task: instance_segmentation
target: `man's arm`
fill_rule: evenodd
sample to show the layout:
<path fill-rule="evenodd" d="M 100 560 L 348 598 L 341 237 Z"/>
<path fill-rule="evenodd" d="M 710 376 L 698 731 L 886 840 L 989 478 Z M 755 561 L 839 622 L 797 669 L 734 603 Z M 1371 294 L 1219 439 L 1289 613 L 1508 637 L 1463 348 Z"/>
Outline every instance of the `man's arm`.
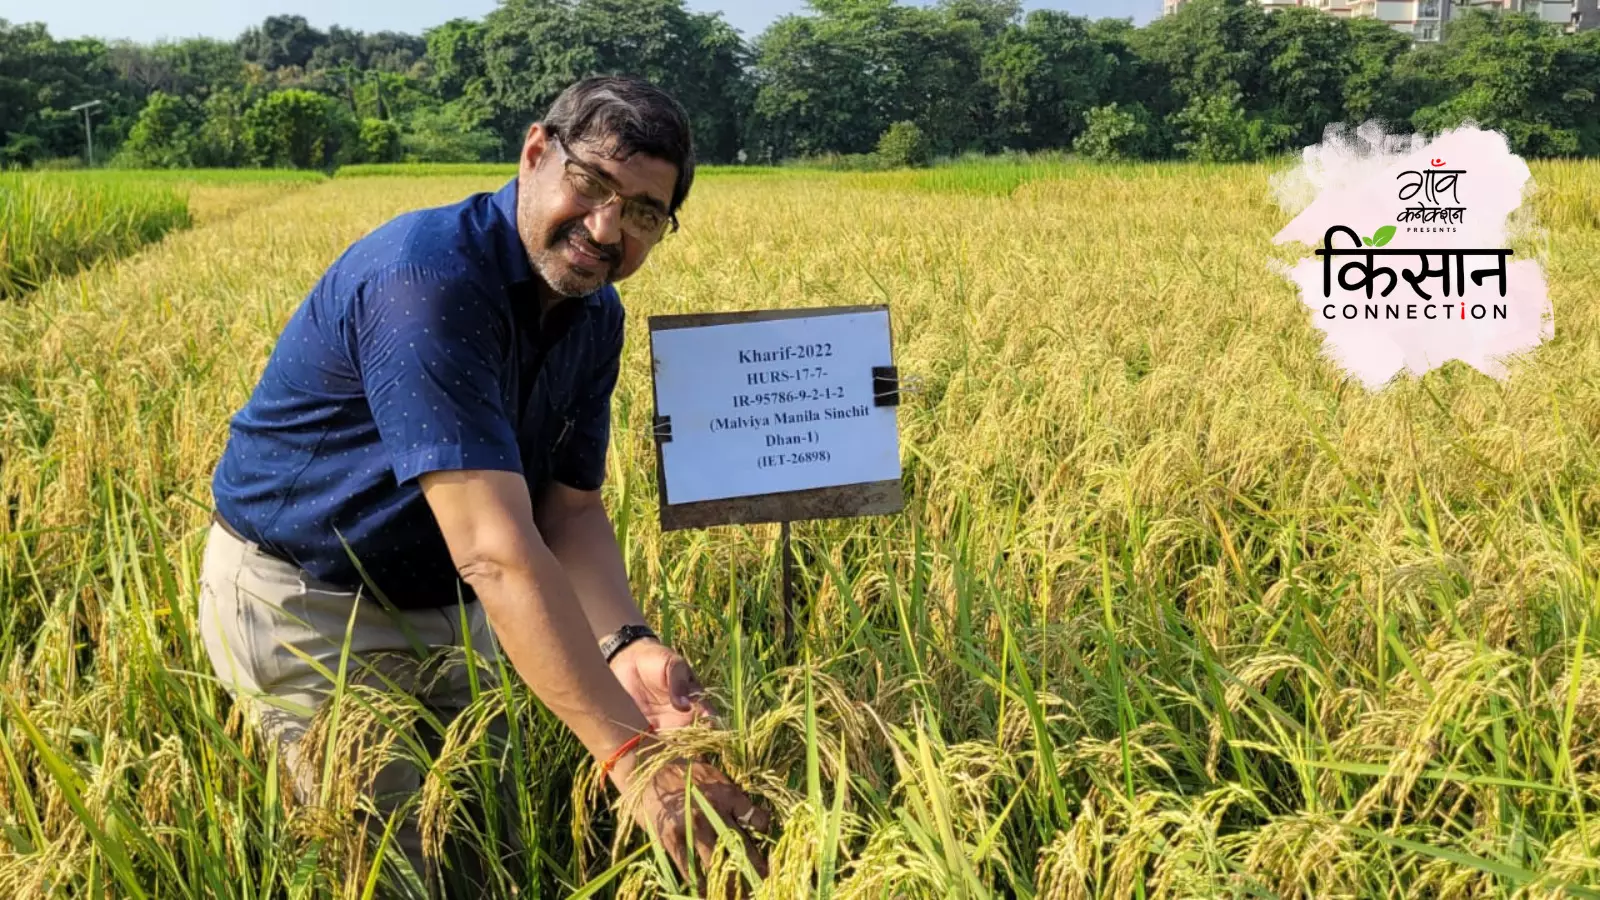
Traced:
<path fill-rule="evenodd" d="M 630 590 L 625 563 L 600 495 L 609 443 L 612 395 L 619 375 L 625 313 L 617 306 L 583 390 L 568 411 L 570 436 L 552 461 L 553 479 L 536 504 L 535 517 L 539 531 L 568 574 L 598 642 L 624 626 L 648 624 Z M 703 692 L 698 679 L 685 659 L 656 640 L 644 638 L 625 645 L 611 660 L 612 671 L 642 711 L 658 728 L 669 729 L 691 724 L 697 719 L 715 714 L 707 702 L 698 699 Z"/>
<path fill-rule="evenodd" d="M 461 576 L 476 592 L 500 645 L 514 668 L 538 698 L 567 725 L 594 756 L 603 759 L 635 734 L 646 729 L 648 722 L 596 651 L 592 631 L 566 571 L 542 539 L 535 524 L 525 480 L 517 473 L 494 471 L 441 471 L 421 475 L 420 484 Z M 631 758 L 614 769 L 624 782 Z"/>
<path fill-rule="evenodd" d="M 628 624 L 648 624 L 632 595 L 623 560 L 613 527 L 598 491 L 580 490 L 558 483 L 552 483 L 535 509 L 535 522 L 549 549 L 565 570 L 597 641 Z"/>
<path fill-rule="evenodd" d="M 622 555 L 610 520 L 598 490 L 581 490 L 556 482 L 549 487 L 535 509 L 536 524 L 547 545 L 568 576 L 597 642 L 627 624 L 648 624 L 632 595 Z M 715 715 L 714 707 L 703 696 L 703 687 L 689 663 L 679 653 L 648 637 L 626 645 L 611 661 L 610 669 L 643 714 L 660 729 L 678 728 Z"/>
<path fill-rule="evenodd" d="M 463 579 L 474 588 L 502 650 L 531 690 L 575 734 L 594 757 L 603 759 L 648 725 L 644 716 L 593 646 L 593 635 L 564 570 L 537 532 L 525 479 L 518 473 L 487 470 L 429 472 L 420 477 L 421 487 Z M 771 818 L 720 772 L 707 764 L 677 761 L 655 771 L 643 791 L 635 817 L 655 834 L 683 873 L 709 860 L 717 839 L 713 828 L 697 808 L 685 808 L 684 799 L 691 781 L 727 827 L 767 831 Z M 652 738 L 614 764 L 610 777 L 624 791 L 637 771 L 640 754 L 659 747 Z M 750 836 L 744 836 L 746 854 L 763 878 L 767 862 Z"/>

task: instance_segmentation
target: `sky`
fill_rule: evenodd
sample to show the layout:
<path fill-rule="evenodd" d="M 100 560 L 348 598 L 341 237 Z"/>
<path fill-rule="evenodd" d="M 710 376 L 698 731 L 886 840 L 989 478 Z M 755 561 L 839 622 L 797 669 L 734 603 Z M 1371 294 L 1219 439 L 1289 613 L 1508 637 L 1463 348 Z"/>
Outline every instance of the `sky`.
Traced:
<path fill-rule="evenodd" d="M 271 14 L 303 15 L 315 28 L 326 29 L 331 23 L 363 31 L 389 30 L 416 33 L 455 17 L 478 18 L 497 6 L 496 0 L 50 0 L 0 0 L 0 18 L 14 23 L 43 21 L 54 38 L 89 36 L 150 42 L 164 38 L 203 36 L 231 39 Z M 687 0 L 688 7 L 701 12 L 718 11 L 736 28 L 752 39 L 779 16 L 805 10 L 804 0 Z M 1053 8 L 1093 18 L 1107 17 L 1132 18 L 1136 24 L 1145 24 L 1160 13 L 1160 0 L 1025 0 L 1025 8 Z"/>

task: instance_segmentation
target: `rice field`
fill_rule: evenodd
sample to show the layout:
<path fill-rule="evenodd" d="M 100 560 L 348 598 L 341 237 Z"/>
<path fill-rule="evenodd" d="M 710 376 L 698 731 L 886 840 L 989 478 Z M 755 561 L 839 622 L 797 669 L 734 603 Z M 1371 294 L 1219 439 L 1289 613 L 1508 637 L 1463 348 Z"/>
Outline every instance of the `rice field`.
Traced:
<path fill-rule="evenodd" d="M 335 178 L 396 177 L 412 178 L 449 176 L 460 177 L 502 178 L 508 180 L 517 173 L 517 165 L 513 163 L 369 163 L 340 166 L 335 173 Z"/>
<path fill-rule="evenodd" d="M 67 178 L 11 175 L 0 177 L 0 299 L 21 295 L 56 275 L 70 274 L 100 257 L 121 255 L 176 228 L 186 227 L 191 222 L 184 196 L 176 190 L 103 182 L 91 184 Z"/>
<path fill-rule="evenodd" d="M 630 313 L 605 493 L 640 603 L 716 692 L 728 730 L 682 733 L 776 812 L 764 898 L 1521 898 L 1600 895 L 1600 635 L 1591 634 L 1600 584 L 1600 170 L 1596 162 L 1533 163 L 1544 240 L 1518 248 L 1545 256 L 1557 334 L 1502 384 L 1456 364 L 1369 394 L 1330 365 L 1292 285 L 1269 273 L 1270 240 L 1289 216 L 1269 201 L 1271 166 L 1067 166 L 999 188 L 992 172 L 706 178 L 696 184 L 682 227 L 621 290 Z M 301 898 L 407 896 L 355 839 L 349 785 L 386 754 L 419 756 L 430 768 L 419 809 L 429 840 L 483 847 L 515 835 L 527 852 L 490 858 L 491 897 L 654 897 L 686 894 L 664 858 L 619 823 L 578 743 L 521 688 L 482 694 L 437 752 L 389 734 L 420 711 L 352 688 L 321 728 L 329 746 L 376 742 L 360 764 L 329 754 L 332 790 L 319 807 L 294 805 L 269 750 L 252 739 L 213 680 L 196 635 L 196 587 L 213 464 L 282 324 L 334 256 L 389 215 L 499 186 L 487 173 L 331 179 L 267 197 L 249 185 L 216 185 L 214 215 L 114 264 L 51 280 L 5 312 L 0 363 L 0 897 Z M 657 525 L 646 317 L 657 314 L 880 302 L 891 305 L 898 366 L 923 382 L 899 409 L 908 508 L 899 516 L 796 524 L 802 604 L 798 650 L 779 648 L 775 525 L 662 534 Z M 521 786 L 513 804 L 476 819 L 461 811 L 504 773 Z M 491 745 L 476 726 L 502 711 L 514 722 L 509 750 Z M 712 873 L 720 884 L 743 878 L 736 857 Z"/>
<path fill-rule="evenodd" d="M 0 300 L 18 297 L 56 276 L 69 275 L 101 259 L 113 259 L 127 254 L 173 230 L 189 227 L 194 220 L 189 202 L 192 191 L 206 192 L 217 185 L 295 185 L 322 179 L 320 174 L 269 170 L 213 170 L 145 171 L 95 170 L 51 173 L 0 173 Z"/>

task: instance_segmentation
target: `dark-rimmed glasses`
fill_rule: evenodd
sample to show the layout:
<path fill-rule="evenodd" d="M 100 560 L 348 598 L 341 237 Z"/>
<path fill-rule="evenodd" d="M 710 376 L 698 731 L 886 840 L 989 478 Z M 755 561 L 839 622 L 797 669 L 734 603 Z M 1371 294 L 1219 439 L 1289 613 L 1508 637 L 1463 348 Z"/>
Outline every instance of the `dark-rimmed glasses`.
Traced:
<path fill-rule="evenodd" d="M 561 149 L 564 156 L 564 181 L 587 209 L 594 210 L 621 201 L 621 227 L 624 232 L 641 241 L 654 242 L 665 236 L 668 224 L 674 233 L 678 228 L 677 216 L 669 215 L 652 202 L 635 198 L 625 198 L 606 175 L 577 158 L 564 143 L 559 135 L 552 132 L 552 138 Z"/>

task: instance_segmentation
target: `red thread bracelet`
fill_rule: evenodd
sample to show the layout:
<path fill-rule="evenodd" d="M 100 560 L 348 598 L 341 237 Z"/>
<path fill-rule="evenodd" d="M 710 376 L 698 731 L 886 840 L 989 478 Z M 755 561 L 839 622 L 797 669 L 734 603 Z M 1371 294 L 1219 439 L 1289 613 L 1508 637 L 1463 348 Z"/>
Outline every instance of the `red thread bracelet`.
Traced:
<path fill-rule="evenodd" d="M 656 732 L 656 727 L 654 723 L 649 723 L 645 731 L 639 732 L 619 746 L 607 760 L 602 764 L 600 775 L 602 779 L 608 776 L 610 771 L 621 758 L 629 752 L 635 749 L 646 736 Z"/>

